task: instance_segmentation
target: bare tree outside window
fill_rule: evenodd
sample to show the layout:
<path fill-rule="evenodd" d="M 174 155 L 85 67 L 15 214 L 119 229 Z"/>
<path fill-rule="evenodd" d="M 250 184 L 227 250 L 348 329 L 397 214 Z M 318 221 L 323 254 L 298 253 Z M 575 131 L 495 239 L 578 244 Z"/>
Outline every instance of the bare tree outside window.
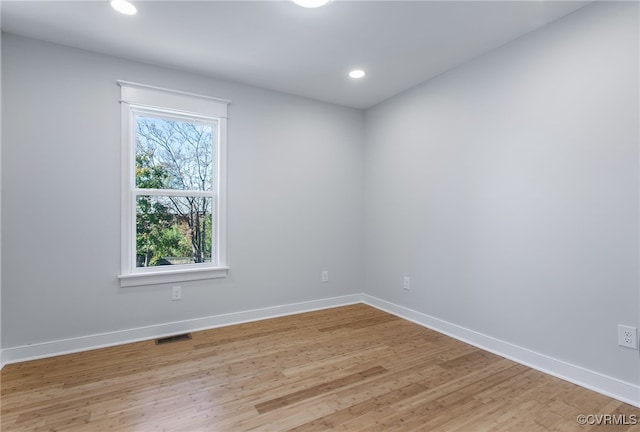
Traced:
<path fill-rule="evenodd" d="M 135 185 L 137 189 L 184 191 L 181 196 L 139 193 L 136 200 L 136 267 L 143 267 L 174 264 L 186 264 L 212 262 L 212 242 L 214 233 L 213 200 L 210 192 L 214 190 L 215 168 L 214 140 L 217 134 L 215 121 L 198 122 L 139 114 L 136 117 Z"/>

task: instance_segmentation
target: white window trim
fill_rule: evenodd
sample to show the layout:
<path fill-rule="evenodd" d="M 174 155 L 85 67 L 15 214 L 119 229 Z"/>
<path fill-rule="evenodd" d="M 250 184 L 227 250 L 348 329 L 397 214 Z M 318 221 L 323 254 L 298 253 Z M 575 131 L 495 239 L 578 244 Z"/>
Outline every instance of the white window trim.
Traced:
<path fill-rule="evenodd" d="M 122 287 L 181 282 L 226 277 L 228 270 L 226 255 L 226 200 L 227 178 L 227 108 L 231 101 L 211 97 L 125 81 L 116 81 L 121 88 L 121 168 L 121 273 L 117 276 Z M 133 127 L 133 118 L 135 109 L 151 111 L 186 113 L 195 117 L 207 119 L 215 119 L 218 123 L 218 142 L 217 163 L 215 172 L 217 189 L 214 193 L 213 203 L 216 227 L 215 231 L 216 235 L 214 244 L 216 261 L 212 263 L 137 268 L 134 264 L 135 230 L 134 201 L 136 194 L 134 170 L 135 152 L 135 131 Z M 171 190 L 171 195 L 180 195 L 180 191 Z M 144 191 L 150 194 L 158 194 L 163 191 Z"/>

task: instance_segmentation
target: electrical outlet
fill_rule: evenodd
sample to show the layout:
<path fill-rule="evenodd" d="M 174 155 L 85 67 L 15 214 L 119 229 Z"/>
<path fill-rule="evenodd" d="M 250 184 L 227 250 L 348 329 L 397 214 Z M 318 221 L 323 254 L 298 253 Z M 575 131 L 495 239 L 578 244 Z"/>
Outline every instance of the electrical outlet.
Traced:
<path fill-rule="evenodd" d="M 410 290 L 410 277 L 408 276 L 404 276 L 403 279 L 403 289 L 406 290 Z"/>
<path fill-rule="evenodd" d="M 324 283 L 328 283 L 329 281 L 329 271 L 327 270 L 321 272 L 321 281 Z"/>
<path fill-rule="evenodd" d="M 181 300 L 182 296 L 182 293 L 181 286 L 174 286 L 172 287 L 171 296 L 171 300 L 174 301 Z"/>
<path fill-rule="evenodd" d="M 618 345 L 629 348 L 634 349 L 638 349 L 638 337 L 637 328 L 629 326 L 622 325 L 618 325 Z"/>

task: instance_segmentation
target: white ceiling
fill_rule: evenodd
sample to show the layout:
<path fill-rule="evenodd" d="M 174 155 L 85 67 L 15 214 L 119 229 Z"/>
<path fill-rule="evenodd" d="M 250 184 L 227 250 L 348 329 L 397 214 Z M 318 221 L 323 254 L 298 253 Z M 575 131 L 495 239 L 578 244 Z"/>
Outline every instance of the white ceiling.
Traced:
<path fill-rule="evenodd" d="M 128 58 L 357 108 L 366 108 L 544 25 L 587 4 L 581 1 L 357 1 L 335 0 L 327 6 L 317 9 L 304 9 L 286 0 L 260 1 L 134 1 L 139 13 L 132 17 L 121 15 L 111 9 L 107 1 L 3 1 L 2 5 L 2 29 L 7 32 L 116 56 Z M 346 76 L 349 70 L 357 67 L 365 69 L 368 75 L 358 82 Z"/>

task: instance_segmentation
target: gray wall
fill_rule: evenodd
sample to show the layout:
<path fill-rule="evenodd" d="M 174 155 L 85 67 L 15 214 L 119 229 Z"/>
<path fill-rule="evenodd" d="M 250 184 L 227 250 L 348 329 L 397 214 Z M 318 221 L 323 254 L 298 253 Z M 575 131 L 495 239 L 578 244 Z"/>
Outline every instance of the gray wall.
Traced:
<path fill-rule="evenodd" d="M 4 348 L 201 317 L 362 292 L 361 251 L 363 195 L 363 112 L 68 48 L 4 34 L 2 52 L 4 117 L 2 171 L 3 344 Z M 229 110 L 228 261 L 231 267 L 229 278 L 183 284 L 183 301 L 170 302 L 170 285 L 120 289 L 118 281 L 120 248 L 120 115 L 118 78 L 233 100 Z M 320 270 L 330 270 L 330 283 L 320 283 Z"/>
<path fill-rule="evenodd" d="M 2 140 L 2 84 L 1 86 L 2 78 L 2 33 L 0 30 L 0 368 L 4 364 L 2 360 L 2 285 L 2 234 L 2 216 L 2 198 Z M 1 18 L 1 11 L 0 16 Z"/>
<path fill-rule="evenodd" d="M 639 119 L 638 3 L 591 4 L 541 31 L 533 33 L 388 101 L 366 113 L 366 289 L 369 294 L 485 334 L 628 382 L 639 383 L 638 351 L 617 347 L 617 323 L 639 326 Z M 402 275 L 412 277 L 412 291 L 402 290 Z"/>

